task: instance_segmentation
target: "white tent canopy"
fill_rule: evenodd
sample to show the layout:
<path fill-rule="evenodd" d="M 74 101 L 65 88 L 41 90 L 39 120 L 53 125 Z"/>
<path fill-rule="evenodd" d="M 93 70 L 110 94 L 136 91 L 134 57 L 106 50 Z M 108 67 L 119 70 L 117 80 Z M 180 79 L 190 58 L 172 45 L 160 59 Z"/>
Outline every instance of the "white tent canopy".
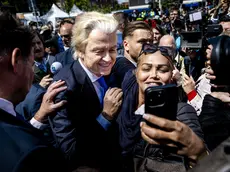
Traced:
<path fill-rule="evenodd" d="M 39 16 L 37 16 L 37 17 L 32 14 L 34 13 L 25 13 L 24 16 L 25 19 L 29 21 L 38 22 L 36 21 L 40 22 L 41 21 Z"/>
<path fill-rule="evenodd" d="M 48 13 L 43 16 L 41 16 L 41 19 L 45 20 L 46 22 L 50 21 L 54 24 L 52 25 L 55 25 L 55 18 L 69 17 L 69 15 L 65 12 L 60 9 L 59 9 L 54 3 Z"/>
<path fill-rule="evenodd" d="M 184 4 L 188 4 L 200 2 L 204 2 L 206 0 L 184 0 L 183 3 Z"/>
<path fill-rule="evenodd" d="M 69 13 L 70 16 L 73 17 L 74 17 L 82 13 L 82 11 L 74 4 Z"/>

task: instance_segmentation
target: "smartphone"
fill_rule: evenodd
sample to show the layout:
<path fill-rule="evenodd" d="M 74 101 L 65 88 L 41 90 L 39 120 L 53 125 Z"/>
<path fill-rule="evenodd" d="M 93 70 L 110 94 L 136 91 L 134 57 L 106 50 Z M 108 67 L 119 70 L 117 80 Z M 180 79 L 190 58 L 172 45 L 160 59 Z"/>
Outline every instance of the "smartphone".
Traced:
<path fill-rule="evenodd" d="M 148 87 L 145 91 L 145 113 L 151 114 L 164 118 L 171 120 L 176 120 L 177 114 L 177 106 L 179 101 L 178 94 L 178 89 L 176 85 L 174 84 L 168 84 L 166 85 L 160 86 L 156 86 Z"/>
<path fill-rule="evenodd" d="M 191 72 L 190 67 L 191 69 L 191 61 L 190 57 L 186 56 L 185 58 L 184 56 L 184 64 L 186 75 L 190 76 Z"/>

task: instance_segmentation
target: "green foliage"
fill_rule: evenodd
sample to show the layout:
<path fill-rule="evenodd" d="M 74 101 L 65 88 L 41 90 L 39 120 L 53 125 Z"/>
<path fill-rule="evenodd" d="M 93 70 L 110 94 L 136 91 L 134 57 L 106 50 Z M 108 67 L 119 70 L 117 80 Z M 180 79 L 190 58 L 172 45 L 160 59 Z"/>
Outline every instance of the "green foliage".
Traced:
<path fill-rule="evenodd" d="M 171 6 L 175 6 L 179 4 L 178 1 L 179 0 L 162 0 L 162 6 L 168 8 L 173 7 Z"/>
<path fill-rule="evenodd" d="M 65 0 L 65 11 L 68 13 L 71 9 L 74 4 L 74 0 Z"/>
<path fill-rule="evenodd" d="M 79 8 L 84 11 L 88 11 L 88 10 L 90 7 L 90 1 L 88 0 L 75 0 L 75 2 L 74 2 L 78 8 Z"/>
<path fill-rule="evenodd" d="M 1 3 L 4 5 L 10 5 L 9 1 L 7 0 L 6 0 Z"/>
<path fill-rule="evenodd" d="M 45 14 L 45 13 L 49 11 L 53 3 L 56 3 L 57 0 L 36 0 L 36 2 L 37 6 L 40 11 L 41 12 Z"/>
<path fill-rule="evenodd" d="M 17 12 L 20 11 L 28 11 L 28 6 L 26 1 L 24 0 L 5 0 L 1 3 L 3 3 L 3 5 L 8 5 L 14 7 Z"/>
<path fill-rule="evenodd" d="M 17 13 L 18 12 L 29 12 L 29 10 L 27 0 L 3 0 L 3 5 L 9 5 L 15 7 Z M 38 8 L 41 12 L 47 12 L 50 8 L 52 5 L 52 4 L 57 2 L 57 0 L 35 0 L 36 2 L 36 4 Z"/>

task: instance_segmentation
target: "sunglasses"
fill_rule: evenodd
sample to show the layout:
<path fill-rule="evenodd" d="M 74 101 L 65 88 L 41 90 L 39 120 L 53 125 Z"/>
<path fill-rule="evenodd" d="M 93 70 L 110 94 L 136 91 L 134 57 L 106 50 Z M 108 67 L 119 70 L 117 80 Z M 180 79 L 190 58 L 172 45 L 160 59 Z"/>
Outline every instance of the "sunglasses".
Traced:
<path fill-rule="evenodd" d="M 63 38 L 63 37 L 67 39 L 71 37 L 70 35 L 60 35 L 61 38 Z"/>
<path fill-rule="evenodd" d="M 171 61 L 173 60 L 175 55 L 175 51 L 172 47 L 164 46 L 158 46 L 154 44 L 144 43 L 142 46 L 141 53 L 140 51 L 139 57 L 143 54 L 156 53 L 154 52 L 160 51 L 163 56 L 168 57 L 169 57 Z"/>

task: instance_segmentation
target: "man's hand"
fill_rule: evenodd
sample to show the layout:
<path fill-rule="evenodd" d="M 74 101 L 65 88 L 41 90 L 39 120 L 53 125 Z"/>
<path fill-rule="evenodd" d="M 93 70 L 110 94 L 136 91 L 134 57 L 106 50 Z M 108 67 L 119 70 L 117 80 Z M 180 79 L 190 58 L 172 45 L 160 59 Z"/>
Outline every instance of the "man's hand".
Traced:
<path fill-rule="evenodd" d="M 51 75 L 47 75 L 43 77 L 39 84 L 41 87 L 46 88 L 50 85 L 53 80 L 54 79 L 49 76 Z"/>
<path fill-rule="evenodd" d="M 48 91 L 44 94 L 41 106 L 37 113 L 35 114 L 34 118 L 38 121 L 42 123 L 44 123 L 47 119 L 48 116 L 51 115 L 66 103 L 66 101 L 64 100 L 57 103 L 54 103 L 53 100 L 55 96 L 59 93 L 63 91 L 68 87 L 64 86 L 65 85 L 65 81 L 59 81 L 52 83 L 47 90 Z"/>
<path fill-rule="evenodd" d="M 141 123 L 141 134 L 144 140 L 145 140 L 151 144 L 156 144 L 165 145 L 178 148 L 177 154 L 182 155 L 184 155 L 195 161 L 197 160 L 199 156 L 203 154 L 206 150 L 203 142 L 189 127 L 182 123 L 178 121 L 172 121 L 152 115 L 145 114 L 143 118 L 152 124 L 153 124 L 161 128 L 162 129 L 159 129 L 153 128 L 149 126 L 144 122 Z"/>
<path fill-rule="evenodd" d="M 225 103 L 230 103 L 230 94 L 226 92 L 212 92 L 211 95 L 212 96 L 220 100 Z"/>
<path fill-rule="evenodd" d="M 110 121 L 114 119 L 116 117 L 117 113 L 117 112 L 119 109 L 122 103 L 122 97 L 123 93 L 121 89 L 117 88 L 109 88 L 105 95 L 104 100 L 103 116 L 108 120 Z"/>
<path fill-rule="evenodd" d="M 206 58 L 209 60 L 211 60 L 211 55 L 213 48 L 212 44 L 211 46 L 210 44 L 206 50 Z"/>
<path fill-rule="evenodd" d="M 223 6 L 223 2 L 220 2 L 216 8 L 216 10 L 218 10 Z"/>
<path fill-rule="evenodd" d="M 181 81 L 181 75 L 179 70 L 174 66 L 173 75 L 172 77 L 174 81 L 179 82 L 177 81 Z"/>
<path fill-rule="evenodd" d="M 182 86 L 186 94 L 189 94 L 191 91 L 195 90 L 195 82 L 192 76 L 189 77 L 189 76 L 185 74 L 184 73 L 183 78 Z"/>
<path fill-rule="evenodd" d="M 205 69 L 206 77 L 207 79 L 214 80 L 216 79 L 216 75 L 215 77 L 214 72 L 211 68 L 207 68 Z"/>

